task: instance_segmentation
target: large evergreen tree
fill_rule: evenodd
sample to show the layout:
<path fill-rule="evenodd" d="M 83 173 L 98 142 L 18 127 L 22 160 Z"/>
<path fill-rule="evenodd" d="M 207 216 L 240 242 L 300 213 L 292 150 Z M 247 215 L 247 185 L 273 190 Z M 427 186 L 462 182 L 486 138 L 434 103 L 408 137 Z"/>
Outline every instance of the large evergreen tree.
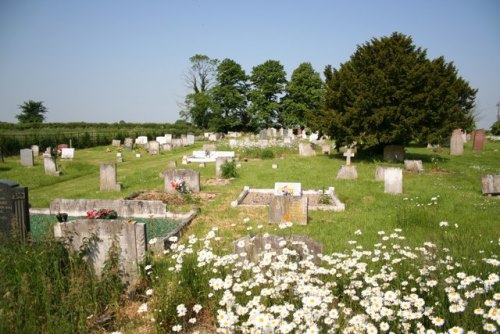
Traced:
<path fill-rule="evenodd" d="M 213 113 L 209 123 L 210 128 L 216 131 L 226 132 L 231 130 L 236 131 L 244 130 L 248 125 L 248 117 L 246 112 L 248 87 L 246 74 L 240 65 L 233 60 L 229 59 L 224 59 L 217 68 L 216 83 L 211 92 L 213 101 Z"/>
<path fill-rule="evenodd" d="M 42 101 L 36 101 L 30 100 L 26 102 L 19 106 L 21 113 L 16 115 L 16 117 L 20 123 L 42 123 L 46 119 L 44 114 L 49 110 L 44 106 Z"/>
<path fill-rule="evenodd" d="M 312 128 L 321 130 L 334 138 L 339 145 L 346 145 L 356 141 L 359 145 L 367 147 L 380 147 L 386 144 L 406 144 L 414 140 L 421 142 L 438 142 L 449 136 L 453 128 L 471 129 L 474 124 L 473 108 L 476 90 L 471 88 L 458 74 L 452 63 L 446 63 L 442 57 L 432 60 L 427 59 L 426 51 L 416 47 L 411 38 L 399 33 L 394 33 L 389 37 L 375 38 L 359 47 L 347 62 L 341 65 L 338 70 L 328 65 L 325 70 L 326 86 L 323 111 L 310 115 L 309 120 Z"/>
<path fill-rule="evenodd" d="M 306 114 L 311 113 L 316 113 L 320 107 L 321 99 L 323 92 L 322 88 L 323 84 L 319 74 L 315 71 L 310 63 L 305 62 L 299 65 L 293 72 L 290 80 L 287 84 L 285 90 L 285 95 L 282 101 L 282 111 L 280 115 L 281 124 L 285 127 L 305 127 L 308 125 L 306 121 Z"/>
<path fill-rule="evenodd" d="M 280 97 L 283 93 L 284 87 L 286 83 L 286 73 L 279 61 L 273 60 L 269 60 L 264 63 L 253 67 L 250 79 L 252 85 L 252 89 L 249 93 L 249 97 L 251 104 L 248 111 L 251 119 L 251 125 L 256 129 L 260 129 L 275 126 L 278 120 L 280 105 Z"/>

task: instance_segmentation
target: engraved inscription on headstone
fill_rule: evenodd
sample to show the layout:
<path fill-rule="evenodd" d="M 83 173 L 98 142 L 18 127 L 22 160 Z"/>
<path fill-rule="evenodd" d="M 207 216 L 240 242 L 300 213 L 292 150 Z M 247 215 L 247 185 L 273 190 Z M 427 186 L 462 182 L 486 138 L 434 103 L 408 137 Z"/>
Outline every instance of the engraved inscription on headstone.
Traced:
<path fill-rule="evenodd" d="M 16 236 L 20 238 L 20 240 L 25 241 L 27 234 L 30 230 L 29 204 L 28 197 L 28 188 L 24 187 L 19 187 L 17 183 L 9 180 L 0 180 L 0 234 L 4 234 L 8 237 Z"/>
<path fill-rule="evenodd" d="M 277 223 L 290 222 L 302 225 L 306 225 L 308 216 L 308 198 L 305 196 L 298 197 L 292 196 L 273 196 L 270 203 L 269 212 L 269 221 L 272 223 Z"/>

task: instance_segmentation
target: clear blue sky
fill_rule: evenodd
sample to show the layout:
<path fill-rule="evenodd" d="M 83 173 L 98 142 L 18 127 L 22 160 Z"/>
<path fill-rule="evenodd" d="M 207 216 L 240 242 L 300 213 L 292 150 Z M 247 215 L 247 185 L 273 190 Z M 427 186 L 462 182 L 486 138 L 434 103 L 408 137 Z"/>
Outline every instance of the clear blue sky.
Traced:
<path fill-rule="evenodd" d="M 188 91 L 184 85 L 183 74 L 189 66 L 189 57 L 199 53 L 218 59 L 230 58 L 241 64 L 248 75 L 253 67 L 271 59 L 280 61 L 289 76 L 301 62 L 310 62 L 320 74 L 327 64 L 337 67 L 348 60 L 358 45 L 377 37 L 387 36 L 396 31 L 413 37 L 414 44 L 427 50 L 429 58 L 443 56 L 457 67 L 460 75 L 478 90 L 477 109 L 480 114 L 479 127 L 490 127 L 496 119 L 497 105 L 500 100 L 500 0 L 487 0 L 351 1 L 281 1 L 271 0 L 233 1 L 217 0 L 158 1 L 88 0 L 82 1 L 60 0 L 0 0 L 0 121 L 15 122 L 19 104 L 30 99 L 43 102 L 48 109 L 47 122 L 83 121 L 88 122 L 173 122 L 180 118 L 178 104 Z"/>

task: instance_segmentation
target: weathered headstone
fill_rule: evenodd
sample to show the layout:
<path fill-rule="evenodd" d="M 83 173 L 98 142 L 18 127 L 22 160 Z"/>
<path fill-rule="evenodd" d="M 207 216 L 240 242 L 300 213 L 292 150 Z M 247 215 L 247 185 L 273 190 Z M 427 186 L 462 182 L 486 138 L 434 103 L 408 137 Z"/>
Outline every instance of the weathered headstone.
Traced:
<path fill-rule="evenodd" d="M 172 144 L 170 143 L 166 143 L 161 145 L 161 149 L 164 151 L 171 151 L 172 149 Z"/>
<path fill-rule="evenodd" d="M 404 160 L 405 168 L 406 171 L 410 171 L 414 172 L 423 173 L 424 171 L 422 160 Z"/>
<path fill-rule="evenodd" d="M 27 234 L 30 230 L 29 202 L 28 191 L 28 187 L 19 187 L 18 183 L 8 180 L 0 180 L 0 234 L 4 234 L 8 238 L 17 237 L 22 241 L 26 241 Z"/>
<path fill-rule="evenodd" d="M 122 184 L 117 182 L 117 176 L 116 163 L 104 163 L 100 165 L 100 191 L 121 191 Z"/>
<path fill-rule="evenodd" d="M 462 129 L 455 129 L 452 133 L 450 140 L 450 155 L 458 156 L 463 154 L 464 149 L 464 145 L 463 134 L 461 130 Z"/>
<path fill-rule="evenodd" d="M 299 155 L 302 156 L 308 157 L 312 156 L 316 156 L 315 147 L 315 145 L 311 143 L 300 143 L 299 146 Z"/>
<path fill-rule="evenodd" d="M 158 155 L 160 151 L 160 143 L 159 143 L 156 141 L 149 141 L 148 146 L 148 150 L 149 154 L 154 155 Z"/>
<path fill-rule="evenodd" d="M 146 145 L 148 142 L 148 137 L 146 136 L 138 136 L 135 141 L 135 144 L 142 145 Z"/>
<path fill-rule="evenodd" d="M 173 185 L 173 183 L 176 184 L 180 182 L 185 182 L 186 188 L 187 186 L 187 191 L 196 193 L 200 192 L 200 174 L 198 171 L 189 169 L 171 169 L 164 172 L 164 191 L 168 193 L 176 193 L 177 191 Z"/>
<path fill-rule="evenodd" d="M 387 167 L 376 166 L 375 176 L 375 180 L 378 181 L 384 181 L 384 172 Z"/>
<path fill-rule="evenodd" d="M 182 147 L 183 145 L 182 139 L 172 139 L 171 141 L 171 145 L 172 149 L 178 147 Z"/>
<path fill-rule="evenodd" d="M 143 223 L 132 222 L 128 220 L 85 219 L 72 222 L 65 222 L 54 225 L 54 237 L 66 239 L 73 250 L 79 250 L 88 240 L 92 240 L 91 235 L 99 235 L 98 240 L 91 245 L 89 259 L 97 275 L 101 276 L 106 262 L 109 258 L 110 250 L 114 247 L 119 249 L 119 267 L 121 275 L 121 281 L 131 290 L 140 281 L 141 275 L 140 264 L 145 260 L 147 247 L 147 242 L 146 225 Z"/>
<path fill-rule="evenodd" d="M 121 145 L 121 140 L 113 139 L 111 145 L 114 147 L 120 147 Z"/>
<path fill-rule="evenodd" d="M 133 146 L 134 142 L 133 138 L 125 138 L 124 143 L 124 148 L 129 150 L 133 149 Z"/>
<path fill-rule="evenodd" d="M 64 159 L 72 159 L 74 158 L 75 150 L 74 148 L 62 148 L 61 151 L 61 158 Z"/>
<path fill-rule="evenodd" d="M 384 147 L 383 158 L 384 156 L 384 161 L 393 162 L 403 162 L 405 154 L 404 147 L 397 145 L 388 145 Z"/>
<path fill-rule="evenodd" d="M 267 139 L 267 131 L 266 129 L 262 129 L 259 133 L 259 139 Z"/>
<path fill-rule="evenodd" d="M 345 158 L 346 156 L 346 164 L 344 165 L 349 166 L 351 165 L 351 157 L 354 157 L 355 155 L 353 151 L 349 148 L 343 155 Z"/>
<path fill-rule="evenodd" d="M 475 130 L 472 134 L 473 147 L 473 151 L 483 151 L 484 145 L 486 141 L 486 131 L 483 129 L 477 129 L 479 130 Z"/>
<path fill-rule="evenodd" d="M 290 222 L 301 225 L 306 225 L 308 218 L 308 196 L 273 196 L 269 208 L 269 222 L 273 223 L 277 223 Z"/>
<path fill-rule="evenodd" d="M 499 195 L 500 193 L 500 174 L 493 174 L 488 175 L 481 175 L 482 193 L 484 195 Z"/>
<path fill-rule="evenodd" d="M 58 176 L 60 175 L 60 171 L 58 171 L 57 165 L 55 157 L 54 157 L 50 155 L 44 154 L 44 170 L 46 175 L 53 176 Z"/>
<path fill-rule="evenodd" d="M 36 157 L 40 156 L 39 155 L 39 146 L 37 145 L 32 145 L 31 148 L 33 152 L 33 156 Z"/>
<path fill-rule="evenodd" d="M 403 192 L 403 173 L 401 168 L 387 167 L 384 172 L 384 192 L 392 194 L 399 194 Z"/>
<path fill-rule="evenodd" d="M 195 143 L 195 136 L 192 134 L 187 134 L 186 138 L 187 140 L 187 145 L 194 145 Z"/>
<path fill-rule="evenodd" d="M 21 149 L 20 151 L 20 155 L 21 165 L 28 167 L 33 167 L 34 162 L 33 151 L 30 149 Z"/>
<path fill-rule="evenodd" d="M 274 186 L 274 195 L 277 196 L 302 196 L 302 192 L 301 183 L 295 182 L 276 182 Z"/>
<path fill-rule="evenodd" d="M 224 157 L 217 157 L 216 160 L 216 179 L 220 179 L 222 176 L 222 165 L 228 161 L 232 161 L 232 158 Z"/>

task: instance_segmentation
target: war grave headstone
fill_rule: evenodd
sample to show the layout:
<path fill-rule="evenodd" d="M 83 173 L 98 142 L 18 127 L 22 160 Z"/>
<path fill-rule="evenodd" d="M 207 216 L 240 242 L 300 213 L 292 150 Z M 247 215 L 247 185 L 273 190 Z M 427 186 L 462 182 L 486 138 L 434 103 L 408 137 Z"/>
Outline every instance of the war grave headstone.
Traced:
<path fill-rule="evenodd" d="M 121 191 L 122 184 L 117 182 L 117 176 L 116 163 L 104 163 L 100 165 L 100 191 Z"/>
<path fill-rule="evenodd" d="M 403 162 L 404 160 L 405 154 L 404 147 L 397 145 L 388 145 L 384 147 L 383 155 L 384 159 L 384 161 L 391 162 Z"/>
<path fill-rule="evenodd" d="M 121 140 L 113 139 L 111 145 L 114 147 L 120 147 L 121 145 Z"/>
<path fill-rule="evenodd" d="M 146 225 L 142 223 L 133 222 L 125 220 L 82 219 L 70 222 L 64 222 L 54 225 L 54 237 L 66 239 L 72 249 L 79 250 L 86 241 L 91 239 L 91 235 L 98 235 L 99 239 L 92 246 L 90 252 L 89 259 L 97 275 L 101 276 L 105 264 L 109 257 L 110 249 L 115 246 L 120 250 L 119 259 L 119 264 L 121 275 L 121 281 L 130 289 L 134 287 L 139 281 L 141 277 L 140 265 L 145 259 L 147 248 L 147 242 Z"/>
<path fill-rule="evenodd" d="M 30 149 L 21 149 L 20 151 L 20 155 L 21 165 L 27 167 L 33 167 L 34 163 L 33 151 Z"/>
<path fill-rule="evenodd" d="M 406 171 L 410 171 L 419 173 L 423 173 L 424 171 L 422 160 L 404 160 L 405 168 Z"/>
<path fill-rule="evenodd" d="M 191 192 L 196 193 L 200 192 L 200 174 L 198 171 L 189 169 L 171 169 L 164 172 L 164 191 L 167 193 L 178 193 L 177 186 L 185 184 L 187 191 Z"/>
<path fill-rule="evenodd" d="M 130 150 L 134 149 L 133 148 L 134 141 L 133 138 L 125 138 L 124 143 L 124 148 Z"/>
<path fill-rule="evenodd" d="M 37 145 L 32 145 L 31 148 L 33 152 L 33 155 L 35 158 L 39 156 L 39 146 Z"/>
<path fill-rule="evenodd" d="M 354 157 L 355 154 L 351 148 L 349 148 L 342 156 L 346 157 L 346 161 L 345 165 L 341 166 L 339 170 L 336 178 L 339 179 L 357 179 L 358 177 L 357 170 L 355 166 L 351 164 L 351 157 Z"/>
<path fill-rule="evenodd" d="M 500 195 L 500 174 L 491 174 L 487 175 L 481 175 L 482 194 L 485 195 Z"/>
<path fill-rule="evenodd" d="M 312 156 L 316 156 L 315 147 L 315 145 L 311 143 L 300 143 L 299 146 L 299 155 L 302 156 L 308 157 Z"/>
<path fill-rule="evenodd" d="M 463 134 L 461 130 L 462 129 L 455 129 L 452 133 L 450 140 L 450 155 L 458 156 L 463 154 L 464 149 L 464 145 Z"/>
<path fill-rule="evenodd" d="M 296 251 L 297 255 L 297 261 L 306 260 L 311 254 L 313 257 L 312 262 L 319 264 L 322 260 L 317 256 L 323 253 L 323 245 L 311 238 L 304 236 L 296 235 L 282 236 L 269 234 L 263 235 L 258 233 L 257 235 L 247 236 L 240 238 L 233 242 L 233 253 L 239 256 L 239 261 L 243 262 L 246 260 L 255 263 L 259 262 L 261 254 L 268 252 L 275 252 L 277 256 L 282 254 L 284 248 Z"/>
<path fill-rule="evenodd" d="M 43 156 L 44 162 L 44 167 L 45 175 L 54 176 L 60 176 L 60 172 L 57 167 L 56 158 L 50 154 L 45 154 L 45 152 Z"/>
<path fill-rule="evenodd" d="M 75 149 L 73 148 L 62 148 L 61 151 L 61 158 L 64 159 L 73 159 L 75 154 Z"/>
<path fill-rule="evenodd" d="M 156 141 L 149 141 L 148 146 L 148 151 L 150 155 L 158 155 L 160 152 L 160 143 Z"/>
<path fill-rule="evenodd" d="M 472 137 L 473 145 L 473 151 L 483 151 L 484 145 L 486 141 L 486 131 L 483 129 L 480 129 L 473 131 Z"/>
<path fill-rule="evenodd" d="M 0 179 L 0 234 L 4 234 L 8 238 L 17 237 L 22 241 L 26 241 L 27 234 L 30 230 L 29 202 L 28 191 L 28 187 L 20 187 L 18 183 L 10 180 Z"/>
<path fill-rule="evenodd" d="M 388 167 L 384 171 L 384 192 L 391 194 L 399 194 L 403 192 L 403 173 L 401 168 Z"/>

